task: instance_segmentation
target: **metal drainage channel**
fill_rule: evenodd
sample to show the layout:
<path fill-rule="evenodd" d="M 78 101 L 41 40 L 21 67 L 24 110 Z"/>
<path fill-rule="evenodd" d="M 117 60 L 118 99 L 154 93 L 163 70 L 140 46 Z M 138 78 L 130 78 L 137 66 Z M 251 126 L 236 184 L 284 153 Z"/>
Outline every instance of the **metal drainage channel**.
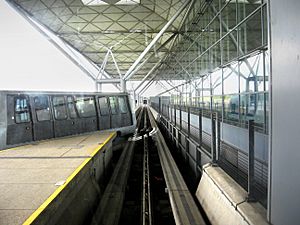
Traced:
<path fill-rule="evenodd" d="M 130 138 L 123 150 L 109 182 L 101 199 L 97 209 L 94 214 L 91 225 L 129 225 L 142 225 L 172 224 L 181 225 L 201 225 L 205 223 L 181 175 L 159 130 L 152 114 L 147 106 L 143 106 L 136 111 L 137 119 L 137 128 L 134 137 Z"/>

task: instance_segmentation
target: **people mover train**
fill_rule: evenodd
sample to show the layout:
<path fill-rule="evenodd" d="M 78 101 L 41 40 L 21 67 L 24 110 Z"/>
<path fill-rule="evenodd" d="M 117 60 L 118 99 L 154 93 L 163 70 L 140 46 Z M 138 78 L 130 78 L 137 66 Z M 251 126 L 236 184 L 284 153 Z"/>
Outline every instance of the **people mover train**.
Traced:
<path fill-rule="evenodd" d="M 135 129 L 136 123 L 134 112 L 131 105 L 129 95 L 125 93 L 94 93 L 40 92 L 16 91 L 0 91 L 0 149 L 4 149 L 13 146 L 19 145 L 24 143 L 65 136 L 100 130 L 114 130 L 121 136 L 133 133 Z"/>

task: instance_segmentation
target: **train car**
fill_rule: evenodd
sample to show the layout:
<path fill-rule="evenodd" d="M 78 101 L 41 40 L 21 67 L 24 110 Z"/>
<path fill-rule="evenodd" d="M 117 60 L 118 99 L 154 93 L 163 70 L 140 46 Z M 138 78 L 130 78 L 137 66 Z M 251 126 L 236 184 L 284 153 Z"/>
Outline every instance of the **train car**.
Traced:
<path fill-rule="evenodd" d="M 147 98 L 143 98 L 143 104 L 146 105 L 148 104 L 148 99 Z"/>
<path fill-rule="evenodd" d="M 130 100 L 129 95 L 125 93 L 93 93 L 59 92 L 44 92 L 22 91 L 0 91 L 0 150 L 30 142 L 59 137 L 78 134 L 100 130 L 113 130 L 122 136 L 135 132 L 136 121 Z"/>

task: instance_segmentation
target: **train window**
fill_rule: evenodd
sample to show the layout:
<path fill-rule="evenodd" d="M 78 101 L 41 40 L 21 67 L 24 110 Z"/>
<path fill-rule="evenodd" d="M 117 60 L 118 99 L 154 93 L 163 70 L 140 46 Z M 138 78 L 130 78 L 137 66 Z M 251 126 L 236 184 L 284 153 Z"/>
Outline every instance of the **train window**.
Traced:
<path fill-rule="evenodd" d="M 60 120 L 68 119 L 67 118 L 67 113 L 66 109 L 65 100 L 63 96 L 58 96 L 60 97 L 54 97 L 52 98 L 54 113 L 55 119 Z"/>
<path fill-rule="evenodd" d="M 34 98 L 34 100 L 35 110 L 38 122 L 39 121 L 45 121 L 50 120 L 50 113 L 49 104 L 47 96 L 38 96 Z"/>
<path fill-rule="evenodd" d="M 107 98 L 105 97 L 99 97 L 98 100 L 100 108 L 100 113 L 103 117 L 104 116 L 109 114 L 109 110 Z"/>
<path fill-rule="evenodd" d="M 94 97 L 78 97 L 76 100 L 76 104 L 77 110 L 79 114 L 80 117 L 92 117 L 96 116 L 96 112 L 95 108 Z"/>
<path fill-rule="evenodd" d="M 118 99 L 120 112 L 123 113 L 127 113 L 128 111 L 126 100 L 125 96 L 119 96 Z"/>
<path fill-rule="evenodd" d="M 21 123 L 30 122 L 29 102 L 28 98 L 25 96 L 19 96 L 15 98 L 15 119 L 16 123 Z"/>
<path fill-rule="evenodd" d="M 77 118 L 77 115 L 74 102 L 74 98 L 72 96 L 68 96 L 67 99 L 67 107 L 69 111 L 70 115 L 70 117 L 74 119 L 75 118 Z"/>
<path fill-rule="evenodd" d="M 117 101 L 116 97 L 109 97 L 110 106 L 111 110 L 111 114 L 117 114 Z"/>

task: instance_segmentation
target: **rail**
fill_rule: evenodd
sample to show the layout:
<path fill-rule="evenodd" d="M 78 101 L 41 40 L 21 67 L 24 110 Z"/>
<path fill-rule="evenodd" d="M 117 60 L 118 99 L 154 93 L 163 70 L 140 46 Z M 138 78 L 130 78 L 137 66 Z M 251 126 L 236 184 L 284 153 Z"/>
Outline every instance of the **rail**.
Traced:
<path fill-rule="evenodd" d="M 159 156 L 165 180 L 166 180 L 167 188 L 176 225 L 202 225 L 206 224 L 183 178 L 181 175 L 179 170 L 163 137 L 149 108 L 147 108 L 151 126 L 156 130 L 155 136 L 155 140 L 157 145 Z"/>

